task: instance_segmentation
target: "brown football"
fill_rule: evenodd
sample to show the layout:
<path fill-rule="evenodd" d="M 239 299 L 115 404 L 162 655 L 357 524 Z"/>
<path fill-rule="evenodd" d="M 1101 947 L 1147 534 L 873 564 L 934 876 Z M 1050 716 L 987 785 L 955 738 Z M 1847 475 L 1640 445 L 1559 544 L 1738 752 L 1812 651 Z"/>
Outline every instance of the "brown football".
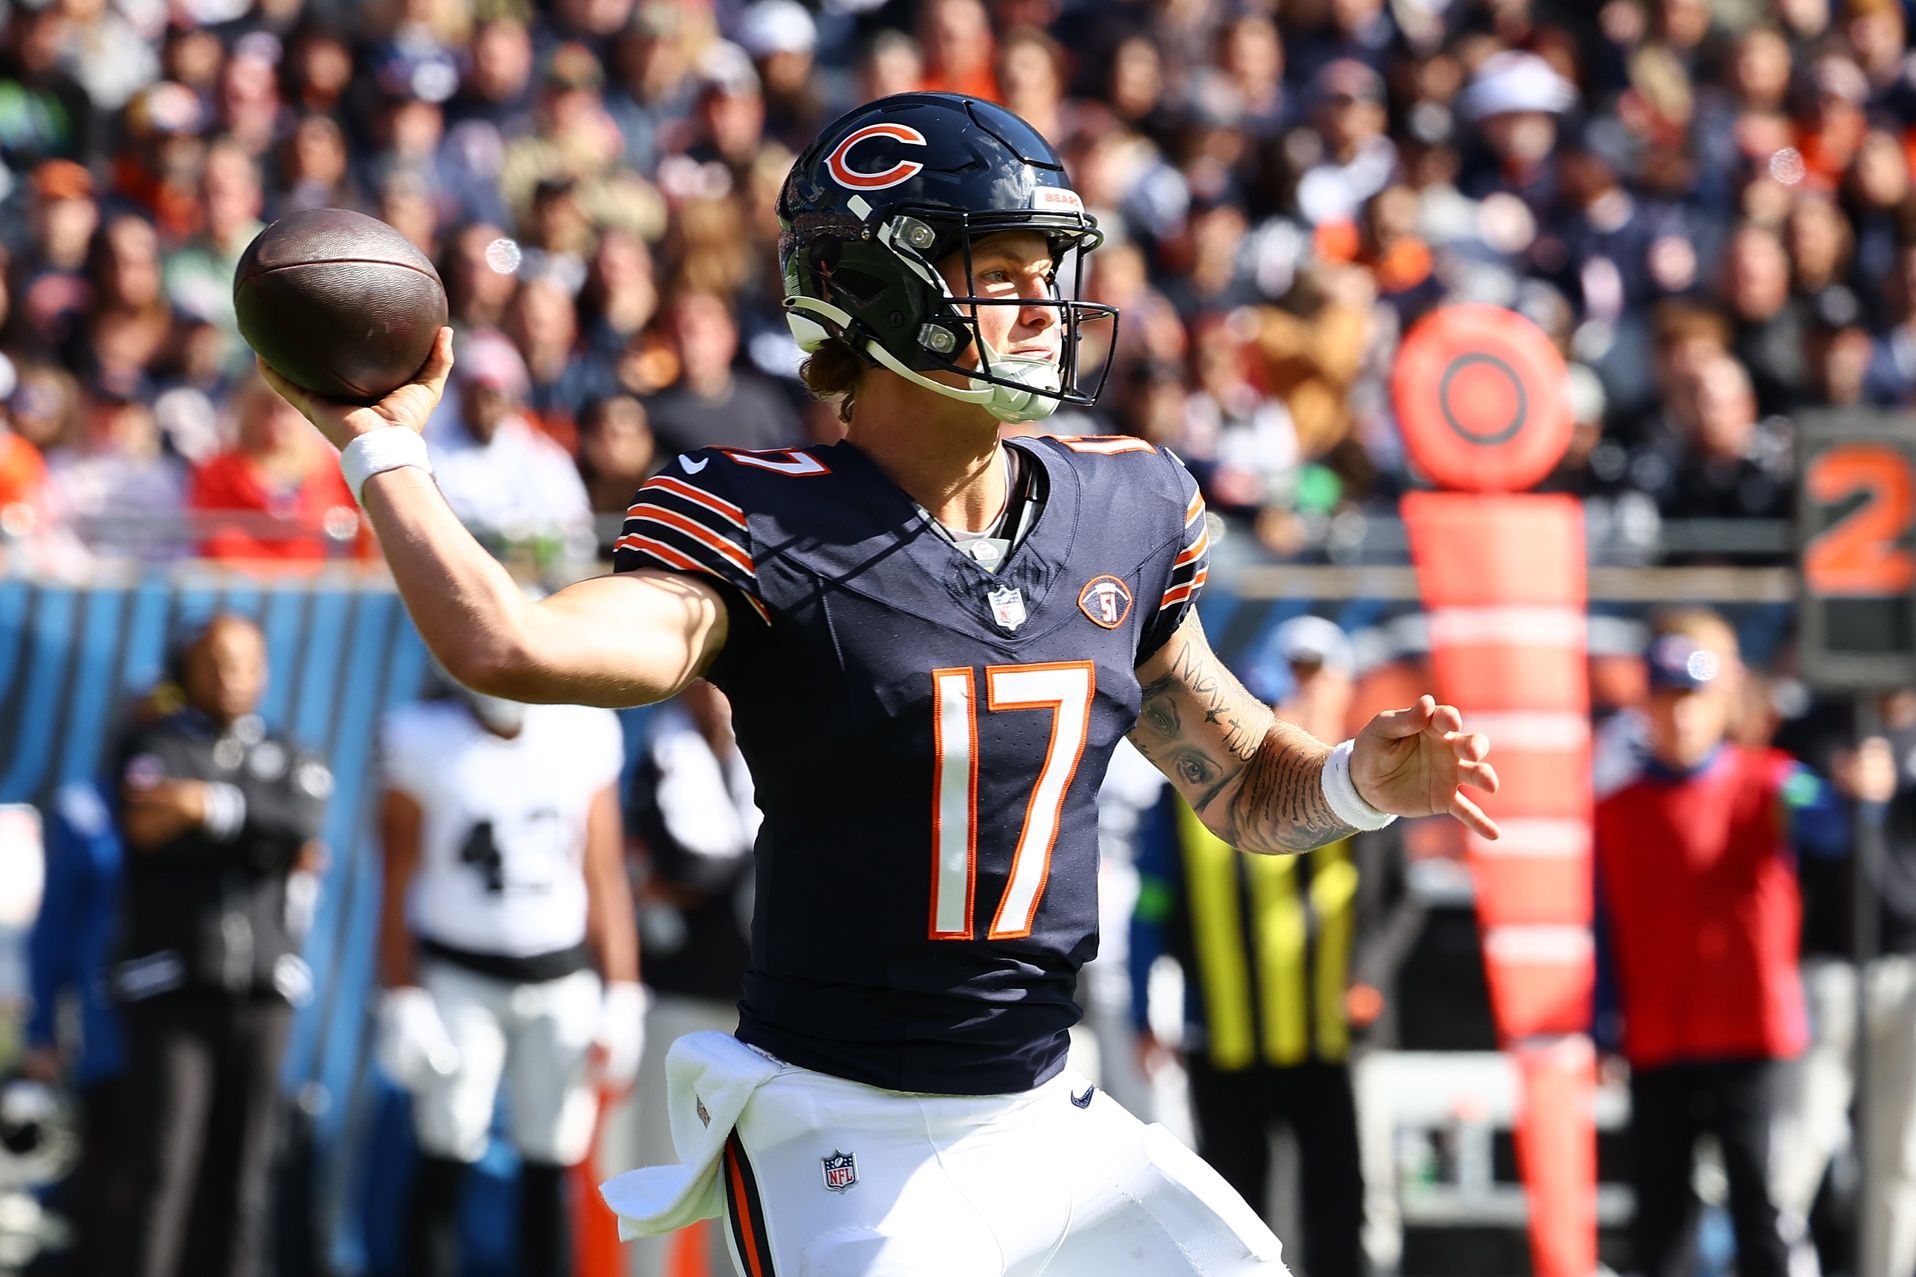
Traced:
<path fill-rule="evenodd" d="M 348 209 L 298 211 L 269 225 L 249 244 L 235 272 L 234 295 L 239 333 L 277 373 L 302 388 L 330 398 L 372 404 L 415 376 L 429 355 L 438 329 L 447 323 L 448 307 L 444 287 L 430 259 L 394 228 L 375 218 Z"/>

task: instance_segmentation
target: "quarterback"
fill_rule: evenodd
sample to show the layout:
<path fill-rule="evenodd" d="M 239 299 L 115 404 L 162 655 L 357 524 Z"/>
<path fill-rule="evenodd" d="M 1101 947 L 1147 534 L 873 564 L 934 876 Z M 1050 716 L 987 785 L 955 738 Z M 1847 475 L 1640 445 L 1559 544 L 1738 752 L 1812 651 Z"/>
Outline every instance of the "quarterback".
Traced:
<path fill-rule="evenodd" d="M 1253 854 L 1294 854 L 1400 815 L 1448 813 L 1488 837 L 1497 830 L 1463 786 L 1495 792 L 1487 741 L 1430 697 L 1377 718 L 1335 748 L 1275 719 L 1214 658 L 1193 606 L 1207 578 L 1207 519 L 1194 482 L 1173 455 L 1130 437 L 1001 440 L 1000 427 L 1096 399 L 1078 355 L 1083 328 L 1117 316 L 1080 299 L 1079 265 L 1102 239 L 1046 140 L 1001 107 L 949 94 L 906 94 L 871 103 L 830 124 L 796 162 L 778 201 L 787 312 L 814 391 L 838 397 L 848 428 L 842 443 L 766 454 L 707 449 L 679 455 L 638 491 L 615 549 L 614 570 L 531 603 L 459 524 L 435 488 L 419 432 L 452 366 L 448 331 L 418 380 L 369 409 L 320 401 L 266 374 L 335 444 L 427 645 L 458 679 L 486 693 L 526 701 L 620 706 L 662 700 L 702 676 L 728 693 L 761 808 L 753 946 L 735 1035 L 688 1035 L 667 1059 L 678 1166 L 628 1171 L 604 1190 L 628 1232 L 655 1233 L 723 1212 L 742 1275 L 1281 1274 L 1278 1240 L 1210 1169 L 1158 1128 L 1145 1126 L 1064 1066 L 1075 974 L 1095 950 L 1096 794 L 1114 745 L 1128 734 L 1222 839 Z"/>

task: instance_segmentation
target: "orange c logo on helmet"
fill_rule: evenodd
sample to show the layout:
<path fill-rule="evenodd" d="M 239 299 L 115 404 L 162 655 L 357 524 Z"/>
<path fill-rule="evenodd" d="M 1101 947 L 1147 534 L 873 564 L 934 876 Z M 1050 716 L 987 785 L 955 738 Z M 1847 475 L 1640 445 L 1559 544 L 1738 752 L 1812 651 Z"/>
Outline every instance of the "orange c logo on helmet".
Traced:
<path fill-rule="evenodd" d="M 847 162 L 848 153 L 859 142 L 876 137 L 887 137 L 906 145 L 924 146 L 928 143 L 921 132 L 908 126 L 894 123 L 876 123 L 856 130 L 844 138 L 827 157 L 826 164 L 831 177 L 842 186 L 856 190 L 879 190 L 897 185 L 911 178 L 925 167 L 922 163 L 901 160 L 885 170 L 873 172 L 853 168 Z"/>

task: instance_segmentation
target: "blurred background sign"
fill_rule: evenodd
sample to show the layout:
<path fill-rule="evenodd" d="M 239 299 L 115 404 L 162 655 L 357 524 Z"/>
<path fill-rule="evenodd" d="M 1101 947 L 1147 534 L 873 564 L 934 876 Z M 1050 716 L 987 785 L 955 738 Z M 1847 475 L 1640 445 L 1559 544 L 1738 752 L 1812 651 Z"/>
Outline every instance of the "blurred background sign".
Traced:
<path fill-rule="evenodd" d="M 1801 557 L 1800 665 L 1802 677 L 1812 686 L 1834 690 L 1890 689 L 1916 683 L 1916 420 L 1905 414 L 1840 409 L 1810 414 L 1799 421 L 1798 528 Z"/>

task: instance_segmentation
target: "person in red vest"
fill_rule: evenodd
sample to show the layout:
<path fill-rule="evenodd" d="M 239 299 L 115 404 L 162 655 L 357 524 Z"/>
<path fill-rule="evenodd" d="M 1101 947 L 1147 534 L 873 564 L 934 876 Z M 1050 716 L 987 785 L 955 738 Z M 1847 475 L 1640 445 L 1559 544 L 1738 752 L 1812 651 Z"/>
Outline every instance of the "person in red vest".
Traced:
<path fill-rule="evenodd" d="M 318 438 L 299 414 L 255 377 L 242 387 L 236 397 L 236 445 L 205 462 L 193 475 L 189 503 L 192 509 L 210 517 L 200 551 L 207 558 L 236 561 L 316 564 L 339 553 L 327 527 L 332 519 L 352 520 L 355 512 L 350 493 L 336 466 L 322 464 Z"/>
<path fill-rule="evenodd" d="M 1771 1134 L 1789 1062 L 1803 1051 L 1808 1032 L 1797 963 L 1801 910 L 1796 857 L 1848 854 L 1850 819 L 1835 789 L 1785 752 L 1741 745 L 1729 739 L 1743 690 L 1735 634 L 1708 609 L 1687 608 L 1659 617 L 1648 653 L 1650 686 L 1643 751 L 1633 775 L 1598 801 L 1595 812 L 1600 951 L 1614 982 L 1623 1053 L 1630 1067 L 1634 1270 L 1648 1277 L 1674 1275 L 1685 1263 L 1684 1233 L 1696 1203 L 1691 1184 L 1696 1141 L 1713 1135 L 1722 1150 L 1740 1277 L 1786 1277 L 1789 1247 L 1772 1187 Z"/>

